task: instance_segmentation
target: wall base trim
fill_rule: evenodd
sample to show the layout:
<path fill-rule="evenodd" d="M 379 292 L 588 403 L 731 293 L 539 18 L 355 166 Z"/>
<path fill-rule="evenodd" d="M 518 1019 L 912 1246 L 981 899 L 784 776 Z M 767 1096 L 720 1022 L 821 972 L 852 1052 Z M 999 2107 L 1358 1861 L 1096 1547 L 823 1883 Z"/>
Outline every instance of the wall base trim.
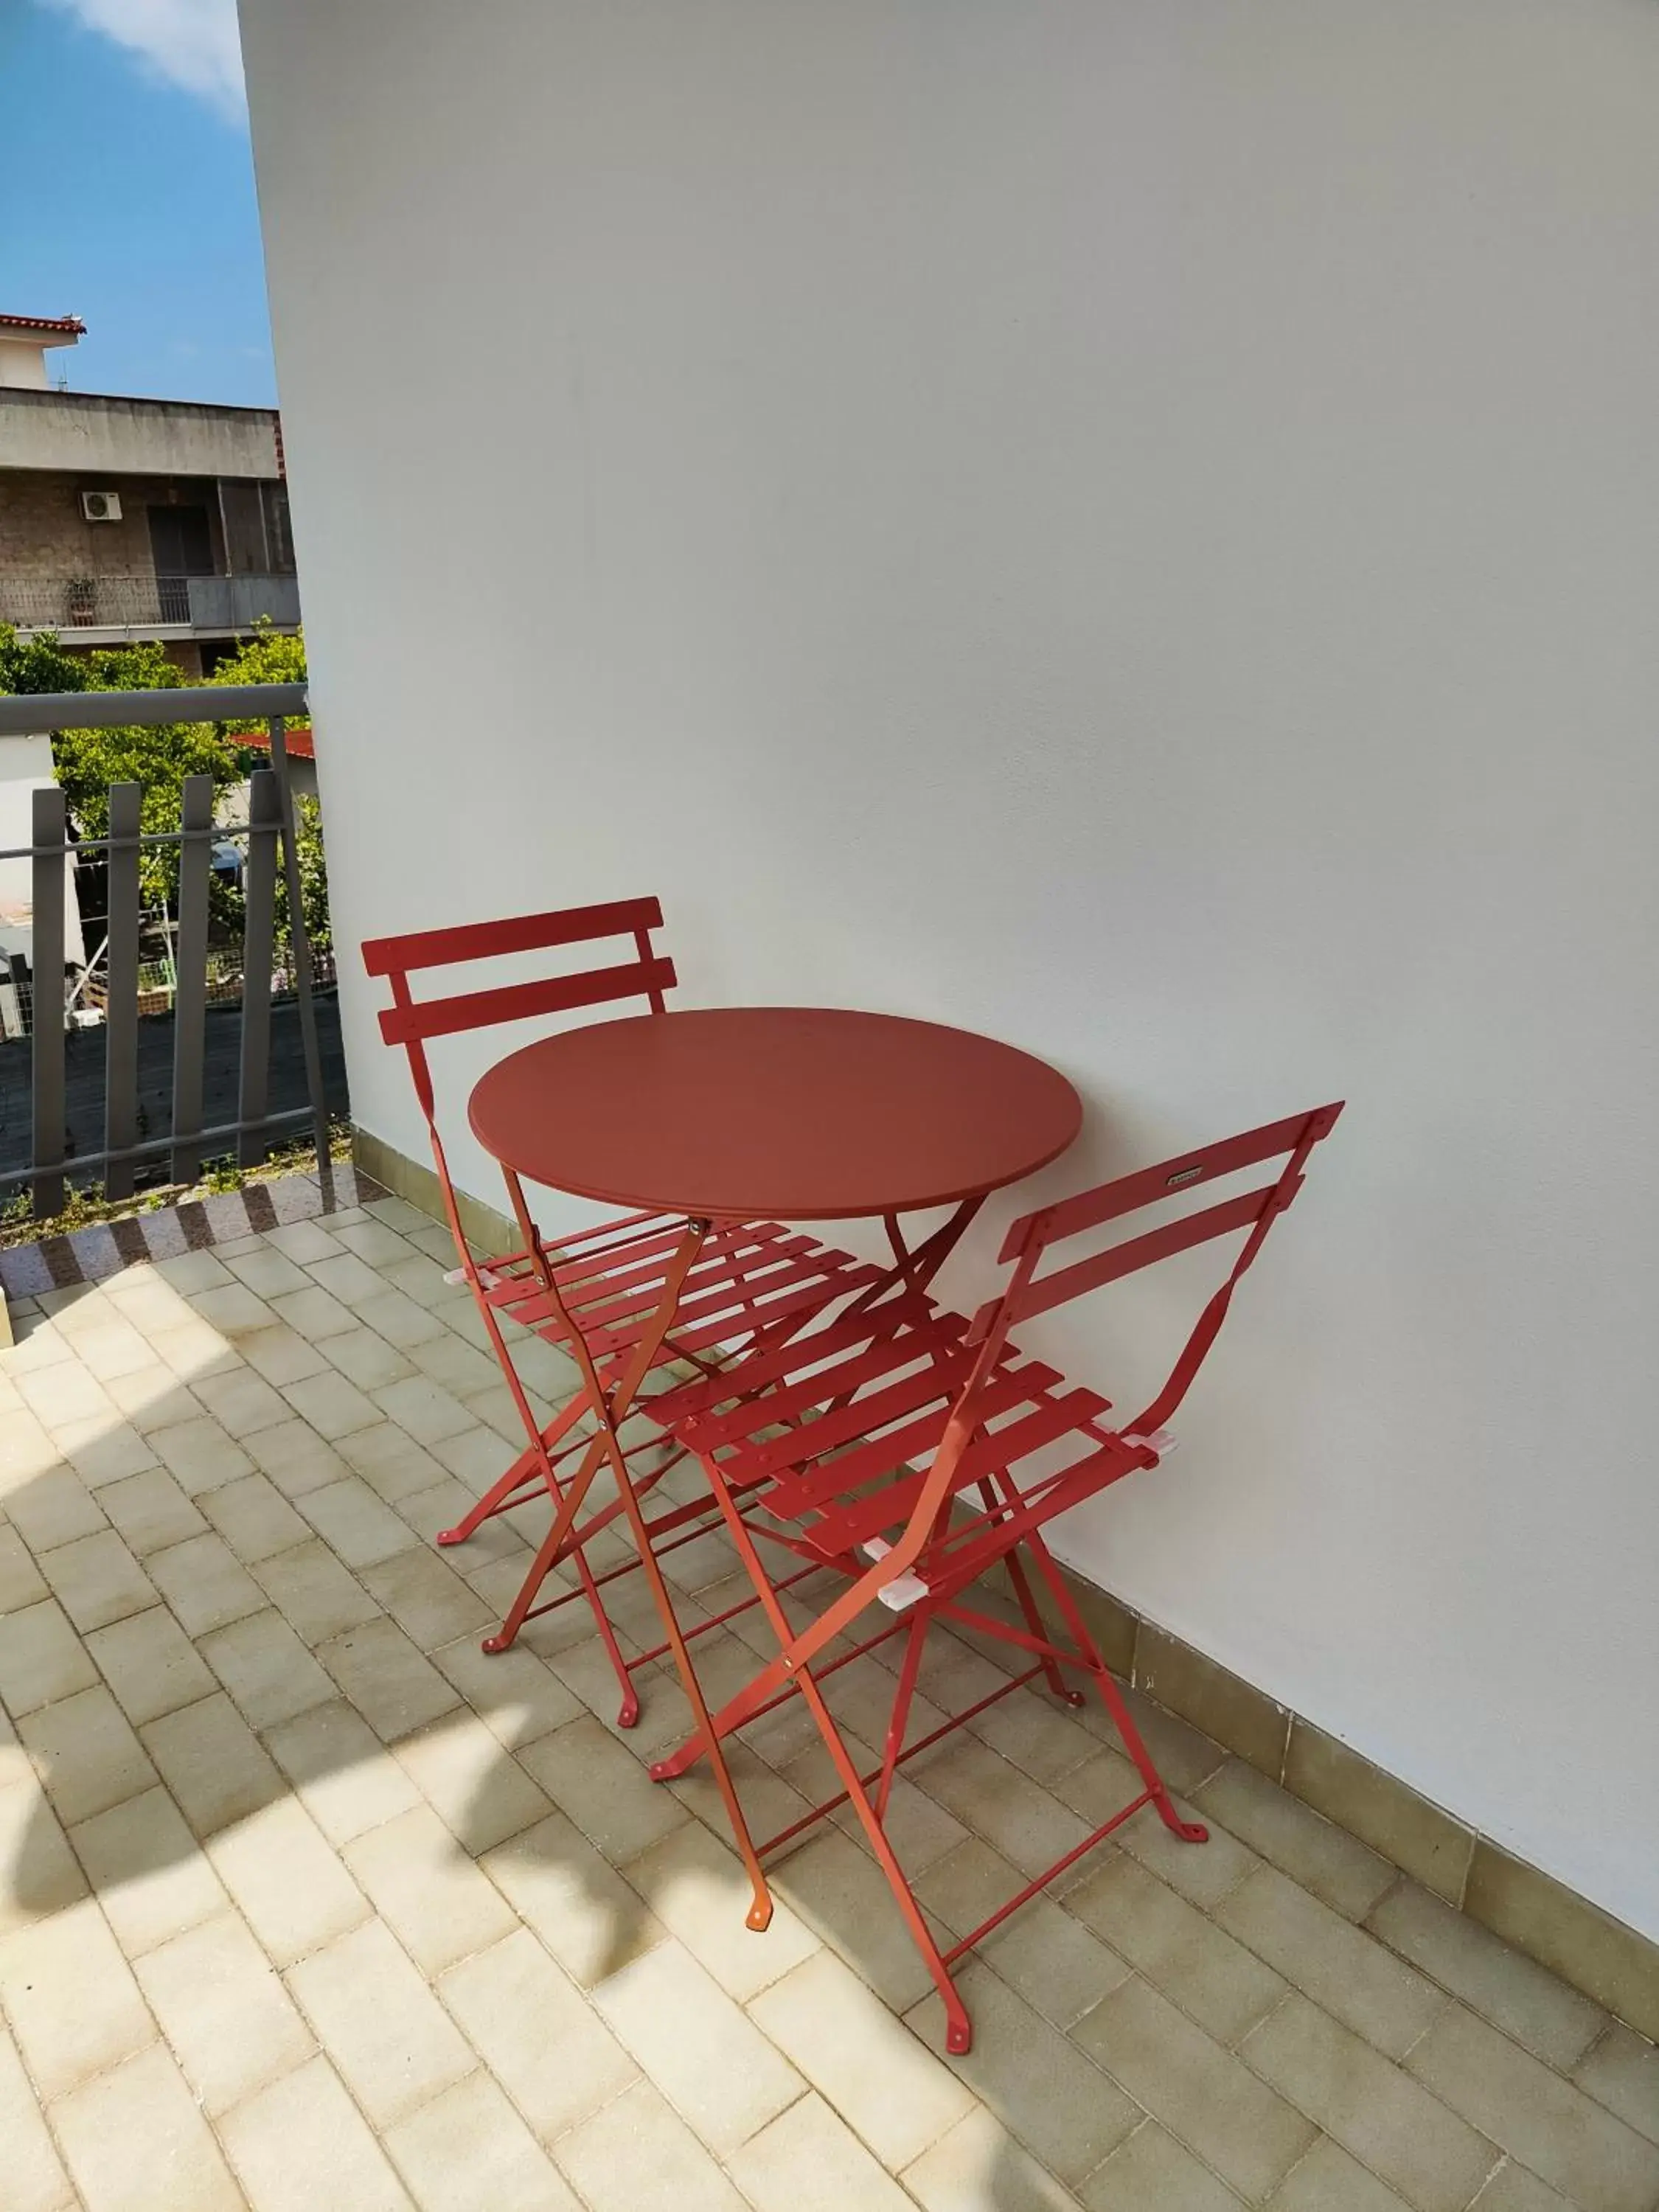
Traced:
<path fill-rule="evenodd" d="M 1644 2035 L 1659 2041 L 1659 1945 L 1413 1790 L 1402 1781 L 1069 1568 L 1061 1566 L 1067 1583 L 1109 1666 L 1146 1697 L 1253 1767 L 1474 1920 L 1551 1970 Z M 353 1127 L 353 1162 L 396 1195 L 441 1221 L 444 1217 L 436 1174 L 365 1130 Z M 501 1250 L 517 1241 L 507 1217 L 465 1196 L 459 1206 L 466 1234 L 479 1248 Z"/>

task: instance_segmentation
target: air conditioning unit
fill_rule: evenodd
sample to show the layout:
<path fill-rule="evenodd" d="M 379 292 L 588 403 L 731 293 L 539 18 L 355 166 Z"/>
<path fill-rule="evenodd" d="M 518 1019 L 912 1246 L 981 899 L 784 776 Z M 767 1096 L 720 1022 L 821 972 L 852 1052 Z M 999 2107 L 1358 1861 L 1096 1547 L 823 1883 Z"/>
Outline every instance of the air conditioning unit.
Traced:
<path fill-rule="evenodd" d="M 83 491 L 81 495 L 81 504 L 84 520 L 93 523 L 120 521 L 123 517 L 119 494 L 112 490 Z"/>

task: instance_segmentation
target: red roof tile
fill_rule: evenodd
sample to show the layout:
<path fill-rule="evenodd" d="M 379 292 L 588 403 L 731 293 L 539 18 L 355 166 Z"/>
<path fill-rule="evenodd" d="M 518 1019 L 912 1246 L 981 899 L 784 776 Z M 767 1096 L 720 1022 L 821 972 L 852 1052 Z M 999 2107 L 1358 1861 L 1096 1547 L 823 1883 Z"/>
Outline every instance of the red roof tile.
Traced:
<path fill-rule="evenodd" d="M 45 331 L 76 336 L 84 334 L 86 326 L 81 319 L 73 316 L 43 318 L 0 313 L 0 329 L 15 329 Z"/>

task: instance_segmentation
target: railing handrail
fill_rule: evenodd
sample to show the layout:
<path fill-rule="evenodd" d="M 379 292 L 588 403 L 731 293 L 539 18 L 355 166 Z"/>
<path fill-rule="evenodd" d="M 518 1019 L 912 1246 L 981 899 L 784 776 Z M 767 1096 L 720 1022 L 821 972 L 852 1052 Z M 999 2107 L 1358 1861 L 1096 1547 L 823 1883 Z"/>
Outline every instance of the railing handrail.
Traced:
<path fill-rule="evenodd" d="M 288 718 L 308 714 L 307 685 L 302 683 L 236 685 L 186 685 L 157 690 L 0 695 L 0 736 L 48 734 L 57 729 L 153 726 L 173 723 Z"/>

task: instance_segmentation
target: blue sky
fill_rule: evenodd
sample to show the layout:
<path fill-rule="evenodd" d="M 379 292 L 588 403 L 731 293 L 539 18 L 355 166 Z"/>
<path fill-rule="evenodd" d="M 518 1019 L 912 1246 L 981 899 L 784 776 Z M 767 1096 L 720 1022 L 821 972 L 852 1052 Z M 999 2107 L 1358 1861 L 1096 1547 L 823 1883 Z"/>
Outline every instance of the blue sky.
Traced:
<path fill-rule="evenodd" d="M 254 186 L 240 85 L 234 0 L 0 0 L 0 312 L 49 315 L 77 313 L 89 327 L 78 345 L 48 357 L 75 389 L 267 405 L 276 399 Z"/>

